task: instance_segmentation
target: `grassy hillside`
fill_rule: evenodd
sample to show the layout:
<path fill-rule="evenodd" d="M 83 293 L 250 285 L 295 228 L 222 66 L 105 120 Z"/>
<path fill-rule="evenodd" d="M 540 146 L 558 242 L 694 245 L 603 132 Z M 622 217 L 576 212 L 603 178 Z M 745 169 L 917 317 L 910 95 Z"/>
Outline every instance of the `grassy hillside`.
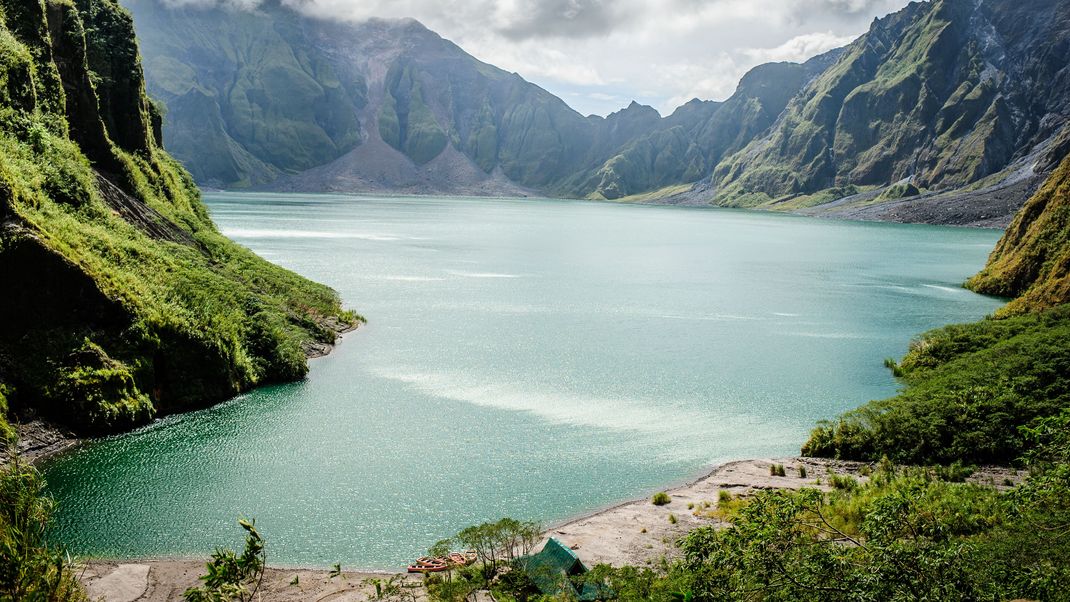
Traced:
<path fill-rule="evenodd" d="M 1070 206 L 1070 154 L 1026 204 L 994 250 L 986 268 L 967 283 L 977 291 L 1016 297 L 994 317 L 977 323 L 945 327 L 920 336 L 902 362 L 889 364 L 905 385 L 902 393 L 892 398 L 871 403 L 817 428 L 803 449 L 804 454 L 870 460 L 886 456 L 901 462 L 928 463 L 934 462 L 1005 463 L 1014 461 L 1026 451 L 1026 428 L 1070 408 L 1070 268 L 1070 242 L 1067 211 Z"/>
<path fill-rule="evenodd" d="M 220 235 L 210 221 L 191 177 L 160 148 L 160 114 L 147 98 L 130 15 L 113 0 L 0 0 L 0 281 L 10 284 L 0 299 L 0 380 L 14 412 L 43 414 L 85 433 L 100 433 L 142 424 L 156 415 L 211 404 L 257 384 L 303 377 L 307 369 L 304 348 L 313 342 L 328 342 L 358 318 L 341 310 L 336 293 L 268 263 Z"/>
<path fill-rule="evenodd" d="M 1030 199 L 1007 230 L 994 251 L 986 268 L 967 283 L 969 287 L 980 293 L 1017 297 L 1001 311 L 1004 315 L 1039 310 L 1070 302 L 1070 156 L 1066 157 L 1037 194 Z"/>

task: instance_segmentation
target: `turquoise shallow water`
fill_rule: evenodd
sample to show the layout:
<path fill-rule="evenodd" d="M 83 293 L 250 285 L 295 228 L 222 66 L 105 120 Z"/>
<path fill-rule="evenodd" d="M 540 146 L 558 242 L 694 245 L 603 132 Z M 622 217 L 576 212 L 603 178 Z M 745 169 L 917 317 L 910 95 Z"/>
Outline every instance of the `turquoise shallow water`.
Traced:
<path fill-rule="evenodd" d="M 331 356 L 313 362 L 310 377 L 302 383 L 264 388 L 207 411 L 165 419 L 137 432 L 93 443 L 47 464 L 45 475 L 61 507 L 54 536 L 82 556 L 205 555 L 219 544 L 238 544 L 237 516 L 254 516 L 268 539 L 271 563 L 397 568 L 437 540 L 469 524 L 506 515 L 550 522 L 652 491 L 727 459 L 796 453 L 814 422 L 897 390 L 881 360 L 904 353 L 912 336 L 935 326 L 981 318 L 1001 303 L 958 288 L 961 281 L 980 268 L 999 235 L 994 231 L 829 221 L 752 212 L 633 206 L 561 201 L 209 194 L 206 201 L 222 231 L 272 261 L 335 287 L 370 323 L 345 339 Z"/>

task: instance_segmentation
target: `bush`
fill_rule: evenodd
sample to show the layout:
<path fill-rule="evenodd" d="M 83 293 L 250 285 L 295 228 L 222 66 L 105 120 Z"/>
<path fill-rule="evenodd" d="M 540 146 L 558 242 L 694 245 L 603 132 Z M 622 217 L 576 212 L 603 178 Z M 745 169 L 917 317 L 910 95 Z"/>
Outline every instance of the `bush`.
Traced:
<path fill-rule="evenodd" d="M 947 466 L 936 466 L 935 473 L 937 477 L 945 481 L 952 482 L 964 482 L 976 472 L 976 467 L 971 465 L 965 465 L 957 461 Z"/>
<path fill-rule="evenodd" d="M 1027 449 L 1023 428 L 1037 420 L 1056 415 L 1070 403 L 1070 348 L 1070 306 L 1065 305 L 1037 314 L 946 327 L 928 333 L 913 343 L 908 354 L 898 366 L 906 386 L 902 393 L 892 398 L 873 402 L 847 413 L 834 422 L 819 423 L 802 449 L 802 455 L 873 461 L 884 455 L 901 464 L 948 464 L 957 461 L 967 464 L 1008 464 L 1020 457 Z"/>
<path fill-rule="evenodd" d="M 17 458 L 11 440 L 0 446 L 9 454 L 7 464 L 0 467 L 0 600 L 61 602 L 87 600 L 73 572 L 70 559 L 63 551 L 50 547 L 45 537 L 55 508 L 54 502 L 44 494 L 45 483 L 36 469 Z"/>
<path fill-rule="evenodd" d="M 236 600 L 242 602 L 255 600 L 263 578 L 265 567 L 265 553 L 263 540 L 255 527 L 255 521 L 247 521 L 243 519 L 238 521 L 246 533 L 245 548 L 240 556 L 230 549 L 216 549 L 207 565 L 208 573 L 199 578 L 205 583 L 202 587 L 190 588 L 184 592 L 183 599 L 187 602 L 215 602 Z"/>
<path fill-rule="evenodd" d="M 653 505 L 657 506 L 661 506 L 666 505 L 671 503 L 671 496 L 665 492 L 659 492 L 654 494 L 651 501 Z"/>
<path fill-rule="evenodd" d="M 829 485 L 835 489 L 848 490 L 854 489 L 858 484 L 857 480 L 850 476 L 846 475 L 830 474 L 829 477 Z"/>

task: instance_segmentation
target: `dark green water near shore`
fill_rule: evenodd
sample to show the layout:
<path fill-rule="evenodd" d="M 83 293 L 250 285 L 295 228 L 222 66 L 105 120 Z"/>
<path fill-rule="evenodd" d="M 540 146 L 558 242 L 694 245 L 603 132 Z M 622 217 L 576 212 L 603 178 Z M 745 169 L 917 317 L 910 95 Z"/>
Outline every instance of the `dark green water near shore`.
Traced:
<path fill-rule="evenodd" d="M 992 231 L 830 221 L 760 213 L 552 201 L 211 194 L 206 198 L 220 230 L 273 261 L 332 286 L 370 323 L 344 340 L 331 356 L 315 361 L 305 382 L 264 388 L 210 410 L 165 419 L 137 432 L 90 444 L 47 464 L 47 480 L 60 506 L 55 536 L 75 553 L 124 557 L 148 555 L 206 556 L 217 544 L 238 544 L 237 516 L 257 517 L 273 563 L 396 569 L 435 541 L 469 524 L 502 516 L 553 521 L 639 495 L 694 475 L 711 462 L 796 453 L 814 422 L 897 390 L 881 360 L 902 355 L 914 335 L 939 325 L 979 319 L 1001 303 L 960 289 L 958 284 L 981 267 L 1000 233 Z"/>

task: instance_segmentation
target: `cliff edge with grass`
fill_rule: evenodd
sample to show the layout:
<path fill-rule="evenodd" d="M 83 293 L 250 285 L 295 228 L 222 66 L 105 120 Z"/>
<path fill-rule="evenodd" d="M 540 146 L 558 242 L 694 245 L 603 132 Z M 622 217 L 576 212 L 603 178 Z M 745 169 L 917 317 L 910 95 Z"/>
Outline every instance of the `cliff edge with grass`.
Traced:
<path fill-rule="evenodd" d="M 983 271 L 968 281 L 967 286 L 978 292 L 1014 298 L 991 318 L 970 324 L 948 326 L 926 333 L 913 342 L 907 355 L 900 362 L 888 361 L 890 367 L 905 386 L 900 394 L 887 400 L 873 401 L 815 429 L 802 451 L 806 455 L 874 461 L 884 456 L 901 463 L 1012 463 L 1026 452 L 1029 433 L 1043 422 L 1070 409 L 1070 288 L 1070 145 L 1058 155 L 1047 158 L 1057 167 L 1017 215 L 997 245 Z"/>
<path fill-rule="evenodd" d="M 338 334 L 355 326 L 361 318 L 342 309 L 336 292 L 267 262 L 222 236 L 211 222 L 191 176 L 161 148 L 161 113 L 147 96 L 131 17 L 115 0 L 0 0 L 0 284 L 0 394 L 12 413 L 22 417 L 41 416 L 66 425 L 81 434 L 101 434 L 141 425 L 156 416 L 203 407 L 260 384 L 301 379 L 307 372 L 306 354 L 334 342 Z"/>

